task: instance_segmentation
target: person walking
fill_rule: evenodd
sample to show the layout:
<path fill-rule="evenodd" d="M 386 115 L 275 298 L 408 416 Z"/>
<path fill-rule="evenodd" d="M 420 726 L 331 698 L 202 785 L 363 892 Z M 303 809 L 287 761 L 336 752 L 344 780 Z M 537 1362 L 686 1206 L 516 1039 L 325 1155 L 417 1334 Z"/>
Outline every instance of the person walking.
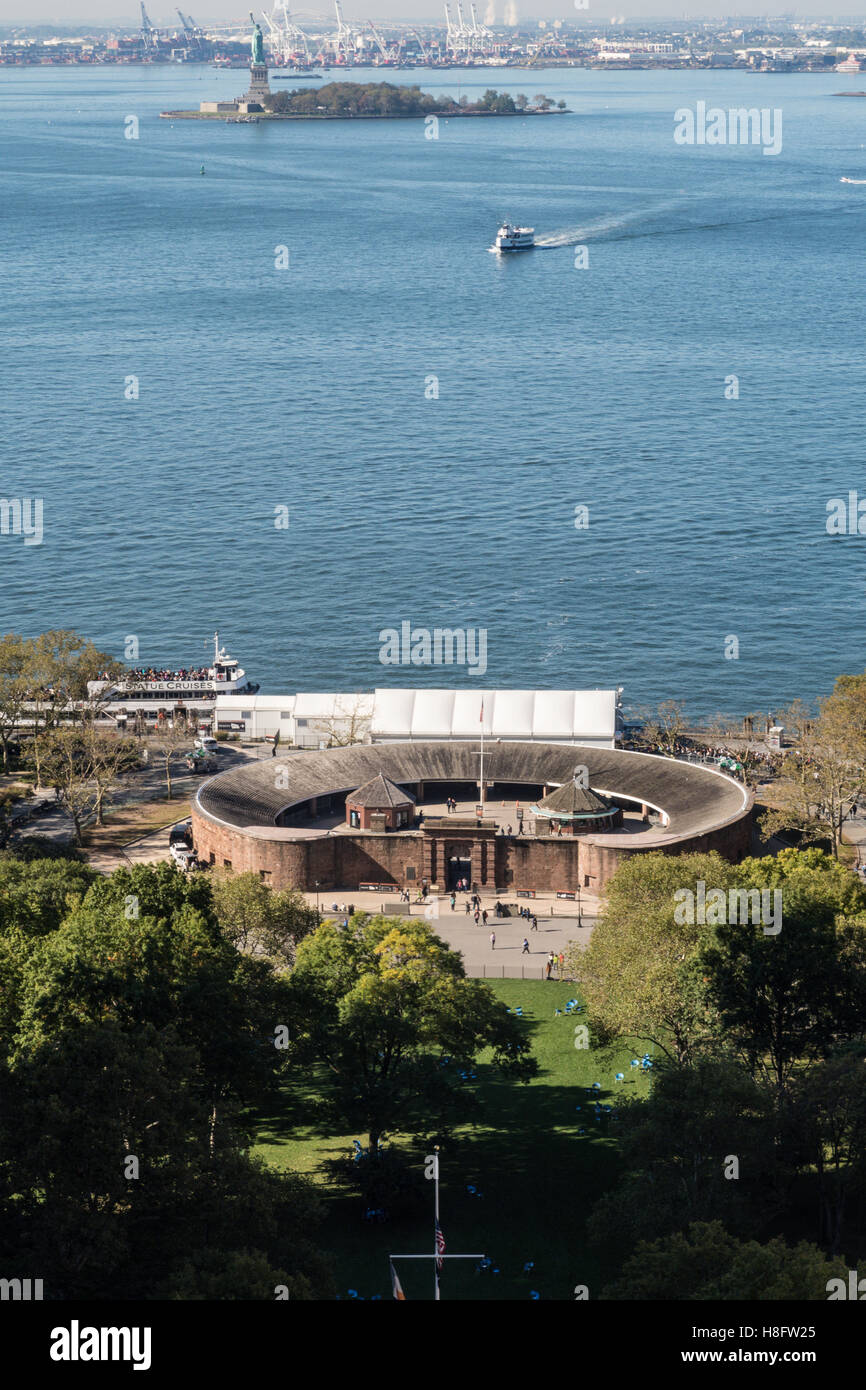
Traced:
<path fill-rule="evenodd" d="M 534 932 L 538 930 L 537 916 L 534 914 L 532 914 L 531 921 L 532 925 L 531 928 Z"/>
<path fill-rule="evenodd" d="M 547 978 L 550 979 L 550 974 L 556 960 L 555 954 L 550 950 L 548 957 L 547 968 Z"/>
<path fill-rule="evenodd" d="M 480 919 L 480 914 L 478 909 L 476 907 L 474 914 L 474 919 L 476 927 L 479 923 Z"/>
<path fill-rule="evenodd" d="M 530 953 L 530 948 L 528 940 L 525 936 L 522 945 L 522 954 Z"/>
<path fill-rule="evenodd" d="M 465 911 L 466 915 L 469 915 L 471 910 L 471 905 L 468 898 L 465 903 Z"/>
<path fill-rule="evenodd" d="M 450 898 L 450 907 L 452 912 L 454 912 L 456 908 L 456 895 L 453 891 Z"/>
<path fill-rule="evenodd" d="M 551 974 L 551 962 L 549 958 L 546 964 L 546 974 L 545 978 L 549 981 Z"/>
<path fill-rule="evenodd" d="M 482 913 L 482 919 L 483 923 L 486 927 L 488 920 L 488 911 L 485 909 Z"/>
<path fill-rule="evenodd" d="M 496 936 L 495 931 L 491 931 L 490 935 L 490 939 L 491 949 L 495 950 Z"/>

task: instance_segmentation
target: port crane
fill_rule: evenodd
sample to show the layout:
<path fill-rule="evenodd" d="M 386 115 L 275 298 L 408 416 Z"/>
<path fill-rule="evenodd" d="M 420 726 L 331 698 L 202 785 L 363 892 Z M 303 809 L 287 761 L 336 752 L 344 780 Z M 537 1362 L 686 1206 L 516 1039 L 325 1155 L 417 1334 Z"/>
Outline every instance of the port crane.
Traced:
<path fill-rule="evenodd" d="M 377 45 L 382 56 L 383 63 L 391 65 L 399 60 L 400 45 L 387 49 L 378 31 L 372 21 L 368 20 L 367 22 L 374 35 Z"/>
<path fill-rule="evenodd" d="M 202 47 L 203 35 L 202 31 L 192 18 L 181 11 L 178 7 L 176 11 L 181 21 L 185 38 L 190 41 L 190 45 L 195 49 L 199 51 Z"/>
<path fill-rule="evenodd" d="M 424 59 L 425 65 L 430 66 L 431 62 L 429 55 L 426 49 L 421 35 L 418 30 L 413 28 L 411 31 L 415 36 L 418 42 L 422 58 Z"/>
<path fill-rule="evenodd" d="M 271 46 L 275 53 L 285 61 L 302 53 L 306 62 L 310 62 L 310 53 L 307 35 L 291 17 L 287 0 L 276 0 L 270 16 L 265 12 L 263 16 L 268 27 Z"/>
<path fill-rule="evenodd" d="M 354 37 L 351 29 L 344 21 L 340 0 L 334 0 L 338 29 L 332 40 L 336 61 L 342 61 L 347 66 L 351 66 L 354 58 Z"/>
<path fill-rule="evenodd" d="M 446 50 L 450 49 L 452 53 L 456 55 L 459 47 L 458 41 L 459 33 L 457 26 L 452 21 L 449 4 L 445 0 L 444 9 L 447 30 L 446 43 Z"/>
<path fill-rule="evenodd" d="M 158 48 L 159 36 L 159 32 L 152 24 L 147 14 L 143 0 L 141 0 L 140 6 L 141 16 L 141 35 L 143 46 L 146 51 L 153 51 Z"/>

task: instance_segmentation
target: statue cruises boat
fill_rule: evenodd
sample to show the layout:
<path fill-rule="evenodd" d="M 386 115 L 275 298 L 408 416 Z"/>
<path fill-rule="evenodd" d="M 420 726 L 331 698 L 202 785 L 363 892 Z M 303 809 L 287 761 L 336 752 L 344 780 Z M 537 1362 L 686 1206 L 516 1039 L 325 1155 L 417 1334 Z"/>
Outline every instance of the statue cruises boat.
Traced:
<path fill-rule="evenodd" d="M 496 251 L 518 251 L 534 248 L 534 228 L 524 227 L 518 227 L 505 222 L 499 229 L 496 236 L 495 247 Z"/>
<path fill-rule="evenodd" d="M 211 666 L 173 671 L 167 669 L 149 668 L 132 669 L 120 680 L 99 679 L 88 683 L 88 694 L 91 699 L 98 699 L 111 716 L 141 710 L 154 719 L 160 712 L 169 713 L 178 708 L 211 713 L 218 694 L 253 695 L 259 690 L 259 685 L 250 682 L 236 660 L 219 646 L 219 634 L 215 632 L 213 662 Z"/>

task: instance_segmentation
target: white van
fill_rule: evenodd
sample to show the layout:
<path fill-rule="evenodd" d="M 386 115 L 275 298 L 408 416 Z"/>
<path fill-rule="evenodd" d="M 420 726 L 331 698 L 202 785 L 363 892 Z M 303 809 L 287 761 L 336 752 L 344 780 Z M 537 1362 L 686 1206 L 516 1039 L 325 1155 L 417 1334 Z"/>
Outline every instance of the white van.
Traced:
<path fill-rule="evenodd" d="M 200 735 L 195 741 L 195 746 L 203 750 L 205 753 L 214 754 L 218 752 L 220 745 L 215 737 L 208 735 Z"/>

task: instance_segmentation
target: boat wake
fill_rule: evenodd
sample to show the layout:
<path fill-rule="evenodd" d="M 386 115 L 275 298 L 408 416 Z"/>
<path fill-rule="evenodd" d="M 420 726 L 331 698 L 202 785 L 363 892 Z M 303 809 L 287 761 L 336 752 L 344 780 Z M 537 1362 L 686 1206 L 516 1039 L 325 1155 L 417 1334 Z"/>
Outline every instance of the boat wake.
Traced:
<path fill-rule="evenodd" d="M 861 185 L 866 185 L 866 179 L 855 179 L 844 176 L 840 178 L 840 182 L 848 184 Z"/>
<path fill-rule="evenodd" d="M 583 224 L 558 230 L 546 236 L 536 237 L 535 244 L 536 249 L 553 249 L 578 244 L 590 240 L 615 235 L 621 231 L 642 223 L 682 205 L 678 200 L 623 214 L 603 216 Z"/>

